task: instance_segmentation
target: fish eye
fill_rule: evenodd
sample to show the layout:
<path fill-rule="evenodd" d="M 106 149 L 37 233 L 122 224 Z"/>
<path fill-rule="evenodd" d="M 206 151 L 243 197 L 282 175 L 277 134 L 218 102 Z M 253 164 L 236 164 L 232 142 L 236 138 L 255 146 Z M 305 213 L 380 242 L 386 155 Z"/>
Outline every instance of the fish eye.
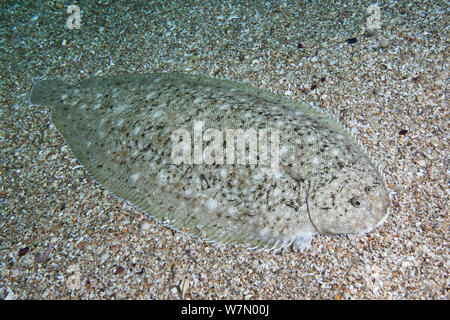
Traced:
<path fill-rule="evenodd" d="M 357 197 L 354 197 L 350 199 L 350 202 L 353 206 L 358 208 L 359 206 L 360 208 L 361 202 Z"/>
<path fill-rule="evenodd" d="M 365 192 L 367 193 L 371 193 L 373 189 L 374 188 L 370 186 L 366 186 L 364 189 Z"/>

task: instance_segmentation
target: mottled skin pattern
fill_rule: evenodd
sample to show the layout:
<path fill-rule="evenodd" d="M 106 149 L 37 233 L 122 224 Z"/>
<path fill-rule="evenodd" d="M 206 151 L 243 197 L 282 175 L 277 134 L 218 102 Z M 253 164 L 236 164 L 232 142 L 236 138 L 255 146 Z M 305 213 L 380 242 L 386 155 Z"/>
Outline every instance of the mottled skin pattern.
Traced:
<path fill-rule="evenodd" d="M 313 235 L 322 233 L 335 234 L 367 232 L 384 221 L 388 213 L 389 199 L 382 177 L 357 142 L 332 119 L 313 108 L 250 86 L 203 77 L 180 74 L 148 74 L 90 78 L 71 87 L 55 79 L 37 83 L 31 94 L 31 103 L 51 107 L 53 122 L 83 166 L 96 180 L 110 191 L 172 227 L 206 239 L 226 243 L 246 244 L 252 247 L 278 248 L 293 244 L 302 248 L 308 246 Z M 203 121 L 203 129 L 214 128 L 224 132 L 228 129 L 278 129 L 280 142 L 279 170 L 274 174 L 268 174 L 261 165 L 217 164 L 173 164 L 171 153 L 173 145 L 170 134 L 181 127 L 192 133 L 194 121 Z"/>

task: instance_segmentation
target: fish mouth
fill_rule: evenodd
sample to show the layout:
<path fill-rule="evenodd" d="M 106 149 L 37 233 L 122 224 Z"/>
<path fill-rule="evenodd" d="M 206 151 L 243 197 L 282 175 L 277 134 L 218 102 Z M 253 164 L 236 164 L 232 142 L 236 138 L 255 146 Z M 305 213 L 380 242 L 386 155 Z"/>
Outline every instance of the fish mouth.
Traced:
<path fill-rule="evenodd" d="M 365 233 L 370 232 L 374 229 L 381 225 L 386 221 L 389 214 L 388 209 L 387 207 L 386 212 L 381 218 L 379 218 L 377 219 L 370 210 L 366 210 L 367 212 L 368 217 L 370 220 L 370 226 L 365 229 L 361 231 L 355 232 L 356 233 Z"/>
<path fill-rule="evenodd" d="M 371 222 L 369 227 L 366 229 L 358 233 L 364 233 L 369 232 L 381 225 L 386 221 L 389 214 L 389 209 L 391 202 L 389 195 L 387 192 L 378 195 L 378 199 L 373 202 L 371 207 L 365 210 Z"/>

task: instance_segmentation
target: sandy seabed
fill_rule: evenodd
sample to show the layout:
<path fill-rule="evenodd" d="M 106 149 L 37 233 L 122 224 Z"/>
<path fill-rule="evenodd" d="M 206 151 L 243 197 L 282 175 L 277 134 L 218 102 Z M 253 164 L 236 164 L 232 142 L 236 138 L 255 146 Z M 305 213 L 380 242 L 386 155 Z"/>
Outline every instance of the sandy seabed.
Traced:
<path fill-rule="evenodd" d="M 18 4 L 5 0 L 0 3 L 0 84 L 0 172 L 1 176 L 0 299 L 373 299 L 449 299 L 448 284 L 449 109 L 446 100 L 449 59 L 449 8 L 447 1 L 378 1 L 378 10 L 367 12 L 372 1 L 170 1 L 77 1 L 81 12 L 80 30 L 66 28 L 68 1 L 22 1 Z M 392 201 L 388 221 L 368 234 L 360 235 L 314 237 L 311 249 L 301 252 L 286 250 L 278 253 L 247 249 L 239 246 L 219 246 L 167 228 L 112 195 L 89 178 L 51 122 L 49 110 L 30 105 L 28 96 L 34 82 L 47 78 L 57 78 L 72 83 L 90 76 L 125 72 L 185 72 L 241 81 L 299 101 L 305 101 L 335 115 L 369 151 L 384 173 Z M 381 28 L 370 30 L 367 25 L 378 21 Z"/>

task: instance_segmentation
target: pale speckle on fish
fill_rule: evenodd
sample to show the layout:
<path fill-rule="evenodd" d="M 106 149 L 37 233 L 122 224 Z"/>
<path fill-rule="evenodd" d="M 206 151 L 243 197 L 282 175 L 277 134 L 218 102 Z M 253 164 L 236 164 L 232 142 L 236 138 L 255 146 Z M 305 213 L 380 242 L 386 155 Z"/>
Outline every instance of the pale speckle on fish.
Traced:
<path fill-rule="evenodd" d="M 339 234 L 368 232 L 386 220 L 390 201 L 382 176 L 361 147 L 335 120 L 316 109 L 251 86 L 228 81 L 192 75 L 162 73 L 164 74 L 122 75 L 91 78 L 70 86 L 58 80 L 44 80 L 34 86 L 30 99 L 32 103 L 51 107 L 53 122 L 85 169 L 101 184 L 114 194 L 126 200 L 171 227 L 213 241 L 272 249 L 282 248 L 292 244 L 300 248 L 308 247 L 314 234 Z M 181 127 L 191 132 L 195 121 L 202 121 L 205 127 L 221 130 L 242 128 L 279 129 L 279 170 L 276 175 L 262 174 L 262 166 L 255 164 L 174 164 L 171 157 L 173 143 L 170 135 Z"/>

